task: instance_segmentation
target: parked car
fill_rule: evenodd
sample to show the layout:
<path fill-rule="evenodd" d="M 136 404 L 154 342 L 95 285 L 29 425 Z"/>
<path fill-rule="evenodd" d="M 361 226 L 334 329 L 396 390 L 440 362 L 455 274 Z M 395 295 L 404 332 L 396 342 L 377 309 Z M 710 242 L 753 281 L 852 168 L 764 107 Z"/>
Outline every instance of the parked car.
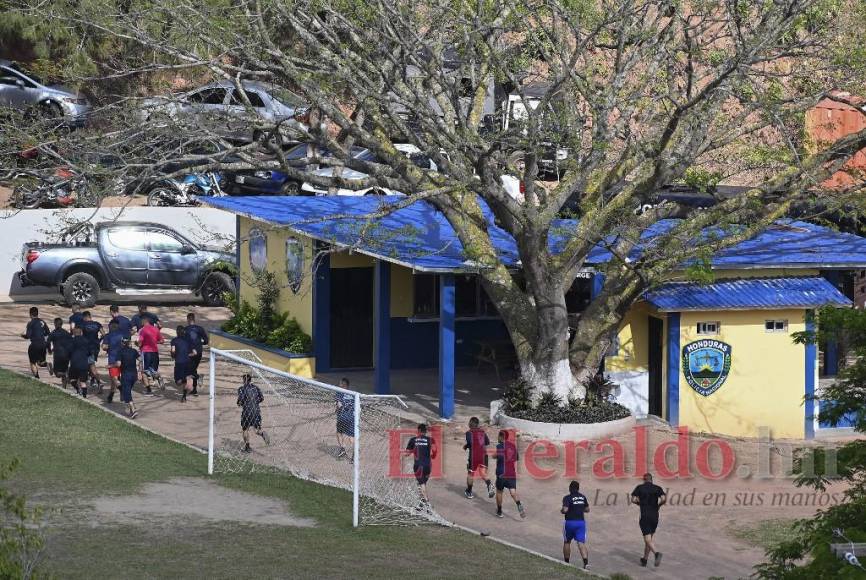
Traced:
<path fill-rule="evenodd" d="M 22 286 L 57 287 L 68 304 L 94 305 L 103 291 L 110 290 L 128 294 L 162 292 L 199 294 L 207 305 L 223 305 L 225 294 L 235 292 L 234 274 L 237 267 L 235 256 L 220 250 L 197 245 L 172 229 L 160 224 L 141 222 L 104 222 L 97 225 L 80 240 L 56 244 L 47 244 L 35 241 L 24 244 L 21 257 L 22 269 L 18 275 Z"/>
<path fill-rule="evenodd" d="M 268 123 L 284 122 L 288 126 L 298 126 L 307 124 L 309 107 L 300 97 L 284 88 L 255 81 L 243 81 L 241 85 L 249 101 L 249 108 L 245 103 L 243 96 L 230 81 L 226 80 L 208 84 L 196 89 L 176 96 L 147 99 L 142 106 L 141 115 L 144 120 L 158 119 L 161 114 L 177 121 L 197 123 L 225 138 L 248 142 L 263 138 L 264 134 L 247 112 L 251 110 L 262 120 Z M 291 142 L 290 138 L 284 135 L 284 142 Z"/>
<path fill-rule="evenodd" d="M 62 119 L 67 126 L 83 126 L 91 109 L 87 99 L 70 89 L 62 86 L 45 84 L 34 74 L 20 70 L 16 65 L 7 60 L 0 60 L 0 107 L 6 107 L 27 112 L 36 111 L 48 117 Z"/>

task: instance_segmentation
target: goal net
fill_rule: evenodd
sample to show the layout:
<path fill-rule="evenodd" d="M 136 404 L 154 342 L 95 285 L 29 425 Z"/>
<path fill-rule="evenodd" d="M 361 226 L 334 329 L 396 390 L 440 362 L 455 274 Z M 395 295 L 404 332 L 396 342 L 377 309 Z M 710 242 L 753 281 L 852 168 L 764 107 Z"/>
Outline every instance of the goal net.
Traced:
<path fill-rule="evenodd" d="M 400 452 L 413 426 L 402 421 L 399 412 L 405 406 L 397 396 L 368 395 L 286 373 L 264 365 L 253 351 L 210 349 L 210 406 L 208 464 L 208 473 L 248 473 L 281 470 L 300 478 L 348 490 L 352 495 L 353 525 L 414 524 L 430 520 L 444 522 L 439 516 L 422 506 L 411 470 L 411 459 Z M 247 427 L 248 447 L 243 436 L 242 427 Z M 252 386 L 239 393 L 245 382 Z"/>

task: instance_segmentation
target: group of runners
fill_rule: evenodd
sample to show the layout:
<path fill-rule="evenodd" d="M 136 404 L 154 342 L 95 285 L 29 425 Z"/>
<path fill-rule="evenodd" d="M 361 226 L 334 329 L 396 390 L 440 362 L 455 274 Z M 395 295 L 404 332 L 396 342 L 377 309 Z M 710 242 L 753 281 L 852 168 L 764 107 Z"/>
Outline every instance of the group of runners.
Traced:
<path fill-rule="evenodd" d="M 496 517 L 503 518 L 503 500 L 505 489 L 509 493 L 521 518 L 525 518 L 527 513 L 517 491 L 517 471 L 516 466 L 519 456 L 513 432 L 505 430 L 498 431 L 497 443 L 492 453 L 496 457 L 495 484 L 488 476 L 488 466 L 490 441 L 478 418 L 471 417 L 463 448 L 468 452 L 466 485 L 464 496 L 468 499 L 475 499 L 473 488 L 476 478 L 484 483 L 489 498 L 496 497 Z M 631 495 L 631 502 L 640 508 L 639 525 L 644 542 L 644 552 L 639 562 L 643 567 L 647 566 L 651 556 L 654 566 L 660 566 L 663 554 L 656 549 L 654 539 L 659 519 L 659 509 L 667 502 L 664 489 L 653 483 L 652 474 L 646 473 L 643 477 L 643 482 L 634 489 Z M 560 512 L 564 516 L 563 533 L 563 557 L 566 563 L 570 561 L 572 542 L 576 542 L 585 568 L 589 568 L 586 515 L 590 512 L 589 500 L 580 490 L 580 482 L 571 480 L 568 494 L 563 497 Z M 413 471 L 418 485 L 421 502 L 418 509 L 431 511 L 427 491 L 427 485 L 438 450 L 436 441 L 428 433 L 427 424 L 420 424 L 417 428 L 417 434 L 409 440 L 405 452 L 414 456 Z"/>
<path fill-rule="evenodd" d="M 63 319 L 59 316 L 53 320 L 53 330 L 40 318 L 38 307 L 30 307 L 30 319 L 21 338 L 29 340 L 28 355 L 32 375 L 38 379 L 40 368 L 47 368 L 48 374 L 60 378 L 63 388 L 73 387 L 79 395 L 86 398 L 89 394 L 102 394 L 105 388 L 97 366 L 100 355 L 106 353 L 109 388 L 105 401 L 110 404 L 119 389 L 121 402 L 125 403 L 130 417 L 135 418 L 137 414 L 132 395 L 134 385 L 140 381 L 145 387 L 145 396 L 153 396 L 153 387 L 165 391 L 165 382 L 160 372 L 160 345 L 166 342 L 159 317 L 142 304 L 131 319 L 121 314 L 118 305 L 110 306 L 107 328 L 93 318 L 91 312 L 73 304 L 67 330 Z M 196 323 L 195 313 L 188 313 L 186 326 L 177 326 L 175 337 L 170 340 L 170 353 L 174 363 L 173 381 L 181 393 L 181 402 L 186 402 L 188 394 L 198 396 L 199 366 L 204 348 L 209 342 L 208 332 Z M 49 353 L 53 360 L 47 360 Z"/>

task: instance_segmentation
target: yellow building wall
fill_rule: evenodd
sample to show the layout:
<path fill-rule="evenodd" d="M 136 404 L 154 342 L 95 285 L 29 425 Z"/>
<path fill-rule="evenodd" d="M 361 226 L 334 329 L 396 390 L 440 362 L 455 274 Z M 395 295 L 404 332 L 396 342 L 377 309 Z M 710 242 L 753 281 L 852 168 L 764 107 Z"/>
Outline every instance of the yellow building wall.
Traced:
<path fill-rule="evenodd" d="M 392 318 L 408 318 L 413 316 L 414 310 L 414 290 L 413 273 L 411 269 L 393 264 L 391 266 L 391 296 L 390 313 Z"/>
<path fill-rule="evenodd" d="M 638 302 L 629 310 L 624 319 L 618 335 L 619 339 L 619 348 L 616 356 L 610 356 L 605 359 L 605 370 L 610 371 L 647 370 L 648 362 L 648 317 L 652 309 L 646 302 Z"/>
<path fill-rule="evenodd" d="M 314 378 L 315 374 L 315 357 L 306 357 L 290 358 L 278 355 L 269 351 L 251 346 L 243 342 L 233 340 L 227 337 L 216 335 L 215 333 L 210 335 L 210 343 L 213 347 L 224 350 L 248 350 L 253 352 L 260 358 L 263 365 L 299 376 L 310 378 Z"/>
<path fill-rule="evenodd" d="M 756 437 L 761 426 L 771 427 L 771 436 L 778 438 L 801 438 L 805 436 L 803 399 L 805 388 L 805 346 L 792 343 L 791 333 L 805 330 L 805 310 L 753 310 L 749 311 L 687 312 L 681 314 L 680 349 L 694 340 L 715 339 L 728 343 L 732 348 L 732 363 L 729 377 L 718 390 L 705 398 L 687 384 L 680 361 L 679 366 L 679 424 L 694 430 L 737 436 Z M 702 321 L 720 321 L 719 335 L 696 335 L 697 323 Z M 788 333 L 769 333 L 765 331 L 765 321 L 771 319 L 788 319 Z"/>
<path fill-rule="evenodd" d="M 279 312 L 288 312 L 290 317 L 295 317 L 303 331 L 312 336 L 313 332 L 313 318 L 312 267 L 314 255 L 313 241 L 309 238 L 294 236 L 301 240 L 304 246 L 304 266 L 306 270 L 298 293 L 293 292 L 288 283 L 288 275 L 286 269 L 286 240 L 291 234 L 288 230 L 240 217 L 240 298 L 255 305 L 258 292 L 253 283 L 255 277 L 250 263 L 249 246 L 250 229 L 257 228 L 266 233 L 267 245 L 267 269 L 275 273 L 277 281 L 280 286 L 280 294 L 277 306 Z"/>

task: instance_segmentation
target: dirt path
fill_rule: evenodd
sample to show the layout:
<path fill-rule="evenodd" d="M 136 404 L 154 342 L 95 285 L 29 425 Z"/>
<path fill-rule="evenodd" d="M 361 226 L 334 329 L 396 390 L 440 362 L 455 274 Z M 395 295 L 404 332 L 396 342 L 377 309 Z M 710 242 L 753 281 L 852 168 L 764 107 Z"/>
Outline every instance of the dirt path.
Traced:
<path fill-rule="evenodd" d="M 761 521 L 807 516 L 833 499 L 828 496 L 818 496 L 793 486 L 790 479 L 779 476 L 794 448 L 803 442 L 776 442 L 766 445 L 753 440 L 723 440 L 736 462 L 729 477 L 715 481 L 697 473 L 695 457 L 709 438 L 695 434 L 688 439 L 690 463 L 683 475 L 656 481 L 668 490 L 669 504 L 662 509 L 656 541 L 665 558 L 660 568 L 641 568 L 637 562 L 642 549 L 637 508 L 628 504 L 628 496 L 639 480 L 632 474 L 639 469 L 637 433 L 633 432 L 615 438 L 604 445 L 578 451 L 576 469 L 566 468 L 564 447 L 556 445 L 556 457 L 536 461 L 539 468 L 551 470 L 549 477 L 532 476 L 526 463 L 520 465 L 518 490 L 529 513 L 526 519 L 519 518 L 512 500 L 505 499 L 505 518 L 495 518 L 495 501 L 487 498 L 481 483 L 475 484 L 476 499 L 464 499 L 466 455 L 462 449 L 465 427 L 460 424 L 443 424 L 443 477 L 430 481 L 431 500 L 436 510 L 448 520 L 554 557 L 560 557 L 562 517 L 558 507 L 572 477 L 578 479 L 593 508 L 588 517 L 589 545 L 593 569 L 602 573 L 624 572 L 633 578 L 744 578 L 752 574 L 752 566 L 764 559 L 762 550 L 732 536 L 730 529 L 752 527 Z M 139 423 L 163 434 L 199 447 L 207 446 L 207 396 L 192 398 L 188 404 L 179 404 L 177 391 L 171 386 L 161 395 L 149 398 L 135 394 L 140 410 Z M 26 305 L 0 305 L 0 366 L 27 373 L 26 343 L 19 338 L 27 319 Z M 168 329 L 181 322 L 188 311 L 195 311 L 204 327 L 213 327 L 225 318 L 226 310 L 183 306 L 172 308 L 154 308 Z M 323 463 L 335 461 L 328 452 L 335 442 L 332 427 L 326 426 L 311 432 L 316 441 L 309 447 Z M 667 426 L 652 424 L 646 429 L 649 458 L 661 443 L 677 441 L 677 434 Z M 218 410 L 230 419 L 232 440 L 239 440 L 231 397 L 232 384 L 218 390 Z M 621 447 L 623 456 L 621 477 L 605 477 L 613 463 L 603 460 Z M 713 474 L 721 471 L 722 465 L 717 442 L 706 463 Z M 44 305 L 42 315 L 47 320 L 56 315 L 68 317 L 67 308 Z M 342 478 L 350 474 L 350 464 L 345 461 L 330 468 Z M 532 439 L 524 436 L 518 441 L 521 454 L 526 459 Z M 108 318 L 107 305 L 93 309 L 95 318 L 105 323 Z M 165 493 L 181 502 L 183 494 L 173 490 Z M 123 409 L 117 402 L 109 407 L 117 413 Z M 262 460 L 273 461 L 273 455 L 262 455 Z M 162 363 L 167 370 L 171 364 L 166 357 Z M 495 440 L 495 427 L 487 430 Z M 146 497 L 160 497 L 151 490 Z"/>

